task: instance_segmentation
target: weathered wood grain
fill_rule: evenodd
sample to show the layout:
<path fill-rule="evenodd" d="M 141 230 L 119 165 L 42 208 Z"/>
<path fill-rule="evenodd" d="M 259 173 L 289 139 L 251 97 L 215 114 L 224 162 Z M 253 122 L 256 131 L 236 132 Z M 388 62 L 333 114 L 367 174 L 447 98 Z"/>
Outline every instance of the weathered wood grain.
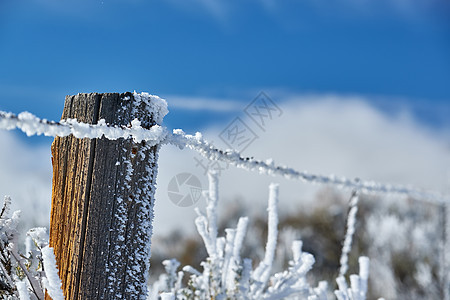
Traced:
<path fill-rule="evenodd" d="M 149 146 L 144 142 L 136 143 L 129 139 L 108 140 L 104 138 L 98 139 L 79 139 L 70 136 L 61 138 L 57 137 L 52 144 L 53 178 L 51 219 L 50 232 L 50 245 L 54 250 L 66 299 L 145 299 L 150 250 L 151 222 L 153 217 L 154 187 L 156 178 L 158 146 Z M 96 124 L 102 118 L 110 125 L 129 125 L 133 119 L 137 118 L 142 122 L 142 126 L 147 128 L 154 124 L 153 117 L 147 110 L 148 103 L 135 101 L 131 93 L 120 94 L 116 93 L 97 94 L 93 93 L 66 97 L 62 119 L 73 118 L 86 123 Z"/>

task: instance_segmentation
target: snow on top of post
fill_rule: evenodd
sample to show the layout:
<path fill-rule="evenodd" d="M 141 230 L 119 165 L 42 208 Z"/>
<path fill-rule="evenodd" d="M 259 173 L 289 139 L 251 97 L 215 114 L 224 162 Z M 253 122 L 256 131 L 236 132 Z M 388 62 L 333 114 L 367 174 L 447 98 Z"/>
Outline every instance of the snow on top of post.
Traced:
<path fill-rule="evenodd" d="M 136 107 L 139 107 L 140 103 L 144 102 L 147 109 L 149 113 L 153 116 L 154 120 L 157 124 L 161 124 L 164 118 L 167 114 L 169 112 L 167 102 L 163 99 L 155 95 L 152 95 L 146 92 L 138 93 L 135 90 L 133 94 L 135 100 L 137 103 Z"/>

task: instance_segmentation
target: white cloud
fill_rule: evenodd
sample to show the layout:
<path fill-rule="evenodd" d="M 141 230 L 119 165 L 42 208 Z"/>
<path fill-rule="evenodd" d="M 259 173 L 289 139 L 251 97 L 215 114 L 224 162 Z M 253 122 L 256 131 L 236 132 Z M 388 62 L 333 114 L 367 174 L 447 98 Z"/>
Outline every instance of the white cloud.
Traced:
<path fill-rule="evenodd" d="M 406 111 L 400 111 L 394 116 L 388 116 L 367 104 L 367 100 L 356 97 L 318 96 L 295 96 L 278 103 L 284 112 L 281 117 L 267 124 L 266 132 L 262 132 L 249 119 L 244 119 L 260 137 L 244 151 L 244 155 L 259 158 L 273 158 L 277 164 L 284 164 L 299 170 L 307 170 L 312 173 L 328 175 L 334 174 L 351 178 L 358 177 L 362 179 L 395 184 L 411 184 L 419 188 L 431 189 L 443 192 L 449 187 L 450 163 L 450 150 L 443 133 L 433 132 L 414 121 Z M 251 173 L 231 167 L 220 176 L 222 204 L 238 198 L 257 210 L 263 209 L 267 199 L 268 187 L 269 182 L 280 182 L 281 203 L 286 207 L 299 207 L 310 200 L 318 188 L 307 184 Z M 170 146 L 164 146 L 160 153 L 160 164 L 158 181 L 155 232 L 174 229 L 192 228 L 194 213 L 192 208 L 179 208 L 172 204 L 167 195 L 167 184 L 171 177 L 182 172 L 190 172 L 201 178 L 206 188 L 207 182 L 202 169 L 196 165 L 194 158 L 200 157 L 188 149 L 182 151 Z M 225 146 L 218 136 L 227 123 L 222 126 L 208 130 L 203 134 L 221 148 Z M 223 211 L 229 203 L 221 206 Z M 392 201 L 403 201 L 400 197 Z"/>
<path fill-rule="evenodd" d="M 21 210 L 23 225 L 27 228 L 38 226 L 48 226 L 50 213 L 51 199 L 51 184 L 52 178 L 51 155 L 50 151 L 51 139 L 44 145 L 28 145 L 21 140 L 13 133 L 0 130 L 0 193 L 1 201 L 3 201 L 3 196 L 10 195 L 12 199 L 12 210 Z"/>
<path fill-rule="evenodd" d="M 292 96 L 276 101 L 283 111 L 282 116 L 267 123 L 265 132 L 261 131 L 241 112 L 236 112 L 260 137 L 244 151 L 244 155 L 263 159 L 272 157 L 279 164 L 284 164 L 297 169 L 325 175 L 332 174 L 398 184 L 411 184 L 417 187 L 445 192 L 449 187 L 450 163 L 450 150 L 444 133 L 431 130 L 418 123 L 404 110 L 388 116 L 368 104 L 367 99 L 359 97 L 340 97 L 332 96 Z M 9 132 L 0 132 L 0 194 L 11 194 L 16 206 L 24 210 L 26 219 L 36 218 L 38 225 L 48 224 L 50 204 L 51 182 L 50 142 L 44 146 L 26 145 Z M 220 177 L 221 212 L 225 211 L 232 200 L 237 199 L 251 207 L 253 211 L 264 211 L 267 199 L 269 182 L 280 182 L 280 203 L 285 208 L 296 208 L 308 204 L 318 187 L 307 184 L 248 172 L 230 166 Z M 208 185 L 203 169 L 196 165 L 194 158 L 200 158 L 195 152 L 165 145 L 160 150 L 154 232 L 163 234 L 174 229 L 194 231 L 193 220 L 195 216 L 193 207 L 179 208 L 168 199 L 167 188 L 170 179 L 178 173 L 191 172 L 201 180 L 204 188 Z M 218 136 L 227 124 L 204 130 L 204 136 L 220 147 L 226 147 Z M 404 201 L 397 197 L 392 197 L 391 201 Z"/>

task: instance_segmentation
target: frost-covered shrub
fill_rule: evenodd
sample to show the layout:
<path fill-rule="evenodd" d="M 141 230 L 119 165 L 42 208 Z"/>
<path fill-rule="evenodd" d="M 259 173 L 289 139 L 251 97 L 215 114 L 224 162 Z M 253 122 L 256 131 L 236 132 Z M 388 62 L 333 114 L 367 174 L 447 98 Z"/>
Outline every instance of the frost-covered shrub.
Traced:
<path fill-rule="evenodd" d="M 387 298 L 406 299 L 438 299 L 442 297 L 441 292 L 439 273 L 442 268 L 442 242 L 443 228 L 441 227 L 439 213 L 441 206 L 411 200 L 406 203 L 388 203 L 381 201 L 372 205 L 370 215 L 365 216 L 360 228 L 367 234 L 361 237 L 362 241 L 366 246 L 367 250 L 373 261 L 371 286 L 378 291 L 382 290 Z"/>
<path fill-rule="evenodd" d="M 5 196 L 4 204 L 0 214 L 0 295 L 1 299 L 19 299 L 23 300 L 34 299 L 43 299 L 46 291 L 55 300 L 60 300 L 64 299 L 61 288 L 61 284 L 56 267 L 56 263 L 52 248 L 48 247 L 48 236 L 46 228 L 35 228 L 28 231 L 26 241 L 25 250 L 22 254 L 18 246 L 19 235 L 17 229 L 19 221 L 20 211 L 15 211 L 10 217 L 9 214 L 11 199 Z"/>
<path fill-rule="evenodd" d="M 149 299 L 276 299 L 327 299 L 331 296 L 328 287 L 328 282 L 320 281 L 317 287 L 311 285 L 307 276 L 315 261 L 313 255 L 302 251 L 303 242 L 299 240 L 293 240 L 291 246 L 292 256 L 287 269 L 275 273 L 272 268 L 274 263 L 277 246 L 278 230 L 278 214 L 277 210 L 278 196 L 278 185 L 272 183 L 269 190 L 267 242 L 265 248 L 264 257 L 254 269 L 251 259 L 241 257 L 241 252 L 248 224 L 248 218 L 244 217 L 240 218 L 235 229 L 225 229 L 225 237 L 219 237 L 217 225 L 218 180 L 216 174 L 209 174 L 210 187 L 208 192 L 204 194 L 207 201 L 206 215 L 197 209 L 198 216 L 195 221 L 197 229 L 205 245 L 208 257 L 201 263 L 201 271 L 187 264 L 179 270 L 180 264 L 176 259 L 166 260 L 163 263 L 166 273 L 161 275 L 157 281 L 150 287 Z M 360 275 L 350 275 L 350 288 L 344 276 L 340 276 L 336 279 L 339 288 L 334 293 L 338 300 L 359 300 L 366 299 L 369 269 L 369 259 L 365 257 L 360 257 Z M 186 285 L 184 277 L 189 276 Z"/>
<path fill-rule="evenodd" d="M 356 215 L 355 233 L 348 261 L 350 273 L 358 272 L 360 255 L 368 255 L 371 260 L 371 275 L 369 279 L 368 300 L 383 296 L 387 299 L 442 299 L 442 281 L 440 275 L 442 268 L 442 207 L 434 204 L 396 196 L 373 195 L 361 194 Z M 331 188 L 322 188 L 315 196 L 312 206 L 280 213 L 279 218 L 277 248 L 271 272 L 277 273 L 286 269 L 292 257 L 291 245 L 294 240 L 303 240 L 303 252 L 311 253 L 315 259 L 314 267 L 307 273 L 308 282 L 327 281 L 332 287 L 340 267 L 339 263 L 346 227 L 346 219 L 350 210 L 348 195 Z M 168 250 L 159 240 L 153 243 L 154 251 L 160 255 L 152 257 L 152 273 L 155 277 L 161 273 L 154 270 L 162 260 L 163 252 L 171 253 L 166 257 L 175 257 L 180 260 L 182 266 L 188 264 L 199 270 L 201 259 L 207 255 L 201 240 L 184 235 L 182 240 L 173 248 L 174 241 L 165 241 L 165 245 L 171 245 Z M 264 258 L 265 241 L 267 234 L 267 216 L 259 214 L 250 218 L 245 241 L 242 247 L 241 257 L 251 257 L 254 265 Z M 224 224 L 233 228 L 238 221 L 238 216 L 247 214 L 249 209 L 243 206 L 246 201 L 238 201 L 242 206 L 232 205 L 233 213 L 226 216 L 218 227 L 224 229 Z M 183 282 L 189 281 L 185 277 Z"/>

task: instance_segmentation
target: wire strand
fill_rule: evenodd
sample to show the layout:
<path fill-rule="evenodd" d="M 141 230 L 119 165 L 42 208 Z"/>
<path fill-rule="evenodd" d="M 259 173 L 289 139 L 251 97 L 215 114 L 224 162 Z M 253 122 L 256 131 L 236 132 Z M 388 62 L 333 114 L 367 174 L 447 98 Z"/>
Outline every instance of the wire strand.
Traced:
<path fill-rule="evenodd" d="M 363 193 L 376 194 L 393 194 L 406 196 L 418 200 L 441 204 L 450 202 L 449 197 L 434 191 L 427 191 L 407 186 L 402 186 L 390 184 L 384 184 L 372 181 L 363 181 L 358 178 L 350 179 L 333 175 L 328 176 L 313 174 L 280 165 L 276 165 L 272 159 L 264 160 L 258 160 L 251 157 L 243 157 L 239 152 L 232 150 L 223 150 L 215 147 L 201 136 L 201 132 L 190 136 L 178 128 L 171 133 L 165 128 L 159 125 L 155 125 L 148 129 L 141 127 L 139 121 L 135 119 L 127 126 L 110 126 L 102 119 L 95 125 L 78 122 L 76 119 L 69 119 L 58 122 L 41 119 L 27 112 L 23 112 L 18 115 L 0 111 L 0 129 L 12 130 L 18 128 L 29 136 L 33 135 L 58 136 L 63 137 L 71 134 L 78 138 L 107 138 L 113 140 L 120 138 L 133 138 L 135 142 L 147 141 L 153 144 L 171 144 L 183 148 L 188 148 L 196 151 L 204 157 L 213 160 L 223 161 L 240 168 L 274 176 L 278 175 L 289 179 L 312 183 L 333 185 L 344 189 L 357 190 Z"/>

